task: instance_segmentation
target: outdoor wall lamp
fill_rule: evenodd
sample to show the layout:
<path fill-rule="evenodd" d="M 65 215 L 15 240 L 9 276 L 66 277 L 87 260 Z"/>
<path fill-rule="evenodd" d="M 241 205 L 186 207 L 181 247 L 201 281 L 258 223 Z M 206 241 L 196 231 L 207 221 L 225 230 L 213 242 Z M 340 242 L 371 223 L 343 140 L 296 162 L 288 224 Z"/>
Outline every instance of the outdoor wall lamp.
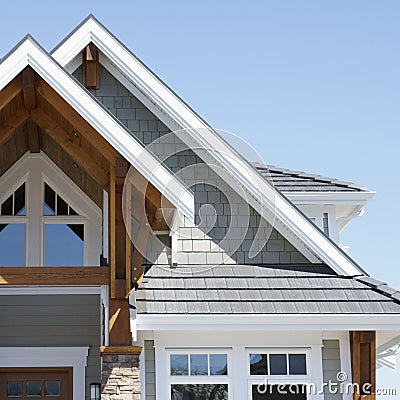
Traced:
<path fill-rule="evenodd" d="M 100 383 L 91 383 L 90 386 L 90 400 L 100 400 L 101 393 L 101 387 Z"/>

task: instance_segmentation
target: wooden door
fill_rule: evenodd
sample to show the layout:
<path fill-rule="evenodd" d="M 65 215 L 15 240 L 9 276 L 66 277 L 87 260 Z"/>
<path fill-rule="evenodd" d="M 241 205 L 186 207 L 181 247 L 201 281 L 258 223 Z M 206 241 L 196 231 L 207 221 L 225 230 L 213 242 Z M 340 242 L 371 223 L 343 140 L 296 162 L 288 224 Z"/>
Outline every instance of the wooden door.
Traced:
<path fill-rule="evenodd" d="M 42 399 L 51 400 L 72 400 L 72 368 L 55 368 L 0 368 L 0 399 L 8 400 L 11 399 L 30 400 L 34 399 L 38 400 Z"/>

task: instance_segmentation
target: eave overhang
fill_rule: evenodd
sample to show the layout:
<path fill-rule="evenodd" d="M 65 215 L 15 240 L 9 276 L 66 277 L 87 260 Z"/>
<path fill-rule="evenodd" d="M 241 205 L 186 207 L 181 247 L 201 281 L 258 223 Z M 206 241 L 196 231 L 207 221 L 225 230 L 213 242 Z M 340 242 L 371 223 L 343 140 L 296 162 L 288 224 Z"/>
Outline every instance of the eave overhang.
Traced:
<path fill-rule="evenodd" d="M 30 66 L 69 104 L 133 166 L 142 175 L 150 182 L 181 212 L 192 221 L 194 217 L 194 198 L 193 193 L 150 153 L 144 149 L 140 143 L 130 135 L 129 131 L 117 120 L 85 89 L 41 47 L 29 34 L 3 59 L 0 65 L 0 91 L 18 75 L 25 67 Z"/>

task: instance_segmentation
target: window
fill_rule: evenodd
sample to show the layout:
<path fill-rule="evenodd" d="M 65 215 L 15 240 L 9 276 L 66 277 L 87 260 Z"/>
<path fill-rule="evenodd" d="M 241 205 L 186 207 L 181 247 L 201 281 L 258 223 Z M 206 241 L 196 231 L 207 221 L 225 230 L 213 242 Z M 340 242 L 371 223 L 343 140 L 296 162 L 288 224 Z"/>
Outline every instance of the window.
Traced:
<path fill-rule="evenodd" d="M 250 395 L 251 400 L 264 400 L 268 399 L 277 400 L 307 400 L 307 385 L 310 381 L 308 361 L 308 350 L 296 349 L 285 351 L 272 350 L 248 351 Z"/>
<path fill-rule="evenodd" d="M 169 354 L 169 371 L 170 393 L 170 400 L 228 400 L 229 388 L 229 377 L 228 354 L 221 351 L 206 352 L 204 351 L 192 351 L 188 352 L 182 351 L 171 351 Z"/>
<path fill-rule="evenodd" d="M 0 212 L 0 265 L 9 266 L 25 266 L 25 229 L 27 221 L 25 217 L 26 213 L 26 206 L 25 183 L 22 183 L 18 188 L 1 203 Z"/>
<path fill-rule="evenodd" d="M 43 154 L 24 156 L 9 170 L 0 178 L 0 266 L 70 266 L 99 265 L 102 248 L 102 216 L 101 209 L 84 193 L 49 159 Z"/>
<path fill-rule="evenodd" d="M 262 353 L 250 353 L 250 375 L 307 375 L 306 354 L 298 354 L 274 353 L 270 354 Z"/>
<path fill-rule="evenodd" d="M 44 266 L 77 266 L 84 265 L 84 218 L 78 216 L 77 212 L 48 184 L 44 183 L 43 204 L 44 238 Z"/>

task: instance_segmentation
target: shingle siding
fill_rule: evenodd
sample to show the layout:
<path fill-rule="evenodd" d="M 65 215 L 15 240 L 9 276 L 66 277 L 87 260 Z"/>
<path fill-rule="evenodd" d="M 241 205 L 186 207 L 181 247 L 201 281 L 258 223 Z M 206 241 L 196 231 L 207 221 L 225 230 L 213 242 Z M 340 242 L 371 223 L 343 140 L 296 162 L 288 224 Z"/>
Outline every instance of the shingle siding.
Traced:
<path fill-rule="evenodd" d="M 86 398 L 89 399 L 89 383 L 100 381 L 100 363 L 99 348 L 101 344 L 100 299 L 99 295 L 50 295 L 12 296 L 0 295 L 0 346 L 89 346 L 89 355 L 87 360 L 86 377 Z"/>
<path fill-rule="evenodd" d="M 149 148 L 168 167 L 193 190 L 195 201 L 195 225 L 185 218 L 178 230 L 178 237 L 176 263 L 193 265 L 200 264 L 213 265 L 226 264 L 307 264 L 308 260 L 269 224 L 264 221 L 259 214 L 218 175 L 206 164 L 173 133 L 168 134 L 170 130 L 115 78 L 104 67 L 100 66 L 99 89 L 91 91 L 95 97 L 129 129 L 134 137 L 145 145 L 151 144 Z M 149 242 L 146 258 L 148 264 L 167 265 L 171 263 L 171 255 L 167 247 L 163 249 L 156 243 Z M 73 75 L 82 82 L 82 69 L 80 66 Z"/>

